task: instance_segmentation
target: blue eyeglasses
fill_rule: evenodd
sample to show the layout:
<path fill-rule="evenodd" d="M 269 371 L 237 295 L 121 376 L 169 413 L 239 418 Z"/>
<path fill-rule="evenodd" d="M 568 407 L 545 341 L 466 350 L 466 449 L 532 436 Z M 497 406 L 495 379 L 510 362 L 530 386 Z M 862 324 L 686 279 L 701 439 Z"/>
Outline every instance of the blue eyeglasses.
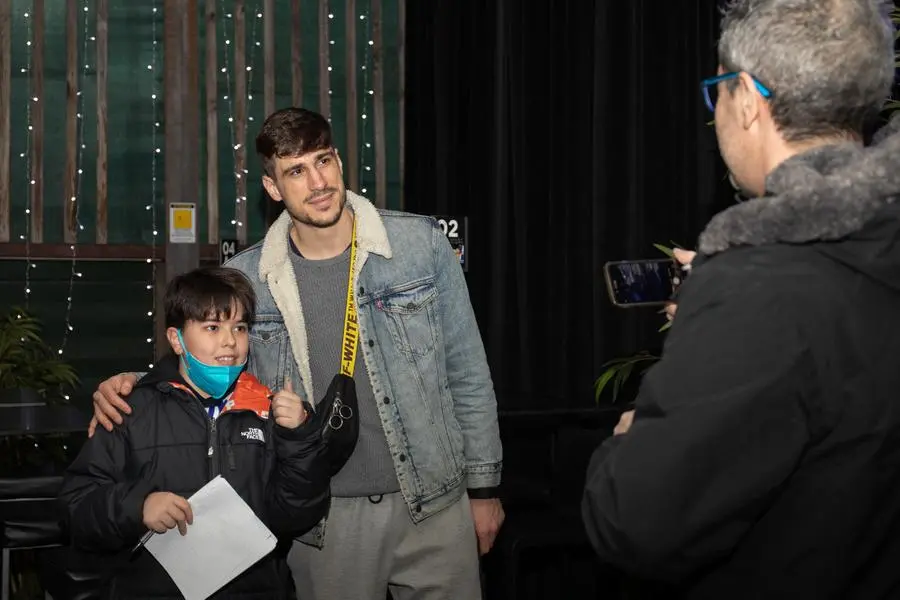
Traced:
<path fill-rule="evenodd" d="M 729 72 L 706 79 L 701 82 L 701 86 L 706 104 L 710 111 L 715 111 L 715 102 L 710 93 L 710 89 L 715 90 L 718 83 L 739 77 L 740 72 Z M 766 99 L 770 99 L 773 94 L 768 88 L 751 75 L 751 78 L 760 94 Z"/>

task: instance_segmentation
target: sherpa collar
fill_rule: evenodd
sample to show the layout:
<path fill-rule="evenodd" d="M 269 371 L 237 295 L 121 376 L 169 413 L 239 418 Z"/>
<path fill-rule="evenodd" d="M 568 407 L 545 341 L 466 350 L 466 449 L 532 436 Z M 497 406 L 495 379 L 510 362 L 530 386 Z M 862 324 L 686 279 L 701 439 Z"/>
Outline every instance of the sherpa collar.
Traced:
<path fill-rule="evenodd" d="M 384 225 L 377 209 L 365 198 L 347 189 L 347 203 L 357 220 L 357 238 L 359 250 L 368 253 L 373 253 L 388 258 L 392 258 L 392 251 Z M 258 272 L 260 281 L 266 281 L 268 274 L 280 268 L 289 258 L 289 234 L 292 221 L 287 211 L 283 211 L 270 228 L 266 235 L 261 253 Z"/>

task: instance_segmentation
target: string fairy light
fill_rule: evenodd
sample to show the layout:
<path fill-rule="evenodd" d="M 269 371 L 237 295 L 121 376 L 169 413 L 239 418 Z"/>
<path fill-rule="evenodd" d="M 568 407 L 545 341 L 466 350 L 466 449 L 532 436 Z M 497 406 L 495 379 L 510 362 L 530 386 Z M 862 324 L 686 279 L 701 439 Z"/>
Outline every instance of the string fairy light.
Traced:
<path fill-rule="evenodd" d="M 368 98 L 374 94 L 374 90 L 369 89 L 369 71 L 368 66 L 374 44 L 374 42 L 371 38 L 371 26 L 369 17 L 370 11 L 370 2 L 365 12 L 360 14 L 359 19 L 364 22 L 367 42 L 364 48 L 364 54 L 362 63 L 360 69 L 363 74 L 363 85 L 364 93 L 362 110 L 360 117 L 363 122 L 361 137 L 362 148 L 360 148 L 359 156 L 360 164 L 362 171 L 360 175 L 360 193 L 365 195 L 367 191 L 364 181 L 365 173 L 371 171 L 371 166 L 366 163 L 366 150 L 371 149 L 371 142 L 367 140 L 368 127 L 367 114 Z"/>
<path fill-rule="evenodd" d="M 328 122 L 332 123 L 332 113 L 331 115 L 332 103 L 331 98 L 333 95 L 333 90 L 331 87 L 333 67 L 331 63 L 331 58 L 332 54 L 329 50 L 327 54 L 328 61 L 327 68 L 329 75 L 328 80 L 329 88 L 326 93 L 329 97 L 327 107 L 329 113 L 324 115 Z M 329 45 L 333 45 L 334 40 L 330 39 L 330 32 L 331 30 L 330 23 L 334 18 L 334 14 L 330 10 L 330 3 L 326 0 L 324 8 L 327 12 L 327 19 L 325 22 L 325 36 L 329 38 Z"/>
<path fill-rule="evenodd" d="M 222 29 L 224 33 L 224 52 L 223 67 L 219 70 L 225 75 L 226 85 L 226 92 L 223 98 L 228 104 L 228 119 L 233 159 L 235 183 L 235 216 L 230 223 L 238 229 L 246 225 L 237 219 L 241 202 L 247 203 L 247 196 L 238 194 L 239 182 L 242 178 L 246 178 L 249 172 L 246 165 L 238 172 L 237 163 L 238 152 L 247 140 L 237 140 L 234 121 L 234 113 L 229 62 L 229 49 L 234 32 L 233 14 L 226 11 L 225 0 L 220 0 L 220 12 L 223 16 Z M 247 83 L 246 113 L 248 122 L 253 122 L 253 118 L 250 114 L 253 97 L 252 90 L 252 81 L 255 49 L 261 45 L 257 38 L 258 26 L 262 21 L 264 15 L 258 1 L 253 13 L 256 17 L 251 26 L 251 35 L 250 56 L 245 67 L 248 74 Z M 223 19 L 232 20 L 231 35 L 229 38 L 228 29 Z"/>
<path fill-rule="evenodd" d="M 157 0 L 152 1 L 151 33 L 152 40 L 151 61 L 146 68 L 151 74 L 151 119 L 152 125 L 151 132 L 151 177 L 149 202 L 144 209 L 150 213 L 151 234 L 151 256 L 146 260 L 150 267 L 150 279 L 146 287 L 151 297 L 150 309 L 147 313 L 150 323 L 151 332 L 146 341 L 151 347 L 151 359 L 148 366 L 151 370 L 154 366 L 157 352 L 156 327 L 154 317 L 157 311 L 157 292 L 156 288 L 157 266 L 157 239 L 158 235 L 157 220 L 157 183 L 158 163 L 161 153 L 161 149 L 158 145 L 160 123 L 158 113 L 158 98 L 157 73 L 158 63 L 157 17 L 158 11 Z"/>
<path fill-rule="evenodd" d="M 24 241 L 25 249 L 24 300 L 26 309 L 29 308 L 31 289 L 30 273 L 31 269 L 37 267 L 32 263 L 31 254 L 31 239 L 32 219 L 29 200 L 30 194 L 26 194 L 25 203 L 25 233 L 20 235 L 20 239 Z M 31 107 L 33 100 L 25 101 L 26 109 L 26 139 L 24 151 L 20 154 L 20 158 L 24 159 L 27 189 L 35 184 L 33 177 L 31 158 L 31 141 L 33 129 Z M 26 66 L 21 68 L 21 72 L 27 74 L 26 81 L 27 88 L 30 92 L 32 88 L 32 57 L 33 31 L 31 14 L 27 11 L 23 13 L 26 29 Z"/>
<path fill-rule="evenodd" d="M 64 318 L 64 331 L 58 351 L 59 356 L 63 354 L 69 338 L 70 333 L 75 330 L 71 320 L 71 314 L 75 280 L 82 278 L 83 274 L 78 270 L 77 253 L 78 234 L 85 229 L 79 218 L 79 206 L 78 197 L 80 196 L 83 177 L 83 159 L 85 147 L 84 138 L 84 97 L 82 88 L 90 67 L 88 60 L 88 40 L 95 41 L 95 36 L 88 36 L 89 28 L 89 6 L 85 0 L 83 11 L 82 57 L 85 61 L 79 77 L 76 77 L 76 87 L 77 107 L 76 111 L 77 127 L 76 137 L 78 145 L 77 149 L 75 193 L 69 200 L 74 206 L 75 239 L 70 246 L 71 257 L 70 266 L 70 272 L 66 300 L 66 308 Z"/>

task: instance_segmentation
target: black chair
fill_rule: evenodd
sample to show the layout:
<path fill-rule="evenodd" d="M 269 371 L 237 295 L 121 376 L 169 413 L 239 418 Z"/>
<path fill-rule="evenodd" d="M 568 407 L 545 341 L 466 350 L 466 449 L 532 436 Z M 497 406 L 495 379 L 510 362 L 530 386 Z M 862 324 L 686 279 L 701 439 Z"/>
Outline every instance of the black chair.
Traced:
<path fill-rule="evenodd" d="M 106 561 L 101 558 L 72 551 L 65 544 L 65 536 L 60 526 L 57 496 L 62 480 L 60 476 L 23 478 L 0 478 L 0 545 L 2 556 L 2 600 L 8 600 L 10 592 L 10 564 L 12 551 L 37 550 L 38 576 L 46 598 L 54 600 L 92 600 L 100 598 L 100 592 Z"/>
<path fill-rule="evenodd" d="M 62 534 L 59 526 L 56 499 L 57 493 L 62 481 L 61 477 L 24 478 L 0 479 L 0 548 L 2 548 L 2 573 L 0 593 L 1 600 L 9 600 L 10 590 L 10 567 L 11 551 L 28 550 L 56 547 L 62 545 Z"/>

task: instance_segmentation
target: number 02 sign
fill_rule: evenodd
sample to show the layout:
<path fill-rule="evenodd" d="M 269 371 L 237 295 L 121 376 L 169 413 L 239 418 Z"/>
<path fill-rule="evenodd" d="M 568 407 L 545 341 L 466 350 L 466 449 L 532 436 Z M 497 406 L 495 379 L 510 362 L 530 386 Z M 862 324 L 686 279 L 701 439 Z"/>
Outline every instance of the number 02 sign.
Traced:
<path fill-rule="evenodd" d="M 468 218 L 442 215 L 435 215 L 438 224 L 448 239 L 451 245 L 456 253 L 464 272 L 468 272 L 468 257 L 467 238 Z"/>

